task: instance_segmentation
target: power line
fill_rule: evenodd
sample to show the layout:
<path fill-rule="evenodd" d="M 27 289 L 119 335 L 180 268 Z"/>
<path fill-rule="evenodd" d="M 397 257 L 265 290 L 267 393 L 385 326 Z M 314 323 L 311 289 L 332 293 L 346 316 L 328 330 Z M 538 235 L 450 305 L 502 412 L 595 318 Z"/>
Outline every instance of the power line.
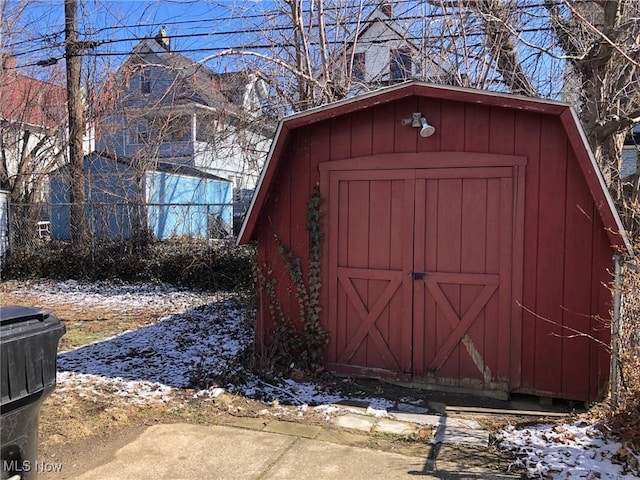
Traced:
<path fill-rule="evenodd" d="M 266 43 L 246 43 L 242 44 L 178 49 L 168 51 L 172 53 L 185 54 L 189 53 L 222 52 L 229 50 L 241 51 L 282 49 L 291 48 L 297 48 L 296 44 L 283 42 L 270 42 Z M 428 36 L 422 36 L 416 39 L 428 42 L 435 40 L 468 38 L 473 37 L 484 36 L 484 32 L 471 33 L 466 32 L 463 34 L 444 34 Z M 88 52 L 82 53 L 78 56 L 91 58 L 96 57 L 120 57 L 132 55 L 132 50 L 127 51 L 105 52 Z M 43 66 L 49 66 L 55 64 L 60 60 L 64 59 L 64 54 L 52 57 L 28 64 L 22 65 L 22 67 Z M 534 28 L 517 30 L 518 34 L 552 31 L 551 27 L 547 28 Z M 383 44 L 389 41 L 385 39 L 377 39 L 373 40 L 367 40 L 366 44 Z M 344 45 L 346 42 L 339 40 L 325 42 L 330 45 Z M 143 37 L 140 42 L 147 40 L 155 40 L 155 37 Z M 318 46 L 320 42 L 307 42 L 311 46 Z M 175 38 L 178 36 L 168 37 Z"/>
<path fill-rule="evenodd" d="M 221 35 L 241 35 L 271 31 L 282 31 L 290 29 L 290 24 L 280 26 L 268 26 L 229 30 L 216 32 L 194 33 L 173 35 L 169 38 L 186 38 L 213 37 Z M 270 11 L 265 13 L 236 16 L 210 18 L 198 20 L 189 20 L 169 22 L 163 22 L 164 25 L 188 25 L 215 21 L 244 20 L 253 18 L 272 19 L 278 15 L 285 17 L 284 13 L 276 11 Z M 94 36 L 101 33 L 113 30 L 119 30 L 131 28 L 158 27 L 158 23 L 149 23 L 147 24 L 123 25 L 102 27 L 90 33 L 85 33 L 84 36 Z M 400 16 L 381 20 L 386 23 L 394 23 L 400 21 L 407 21 L 424 20 L 424 15 L 413 15 L 411 16 Z M 21 56 L 39 52 L 47 49 L 62 48 L 64 43 L 55 44 L 15 53 L 14 56 Z M 96 40 L 100 45 L 124 42 L 141 41 L 148 37 L 128 37 L 119 39 L 107 40 Z M 327 27 L 347 26 L 361 24 L 362 20 L 349 20 L 339 24 L 329 23 Z M 5 45 L 6 49 L 10 50 L 16 46 L 26 43 L 32 43 L 37 40 L 27 40 Z M 429 13 L 429 19 L 447 18 L 450 14 L 444 13 Z M 545 3 L 536 3 L 517 8 L 522 9 L 529 9 L 543 7 Z M 42 40 L 46 42 L 49 38 L 61 36 L 62 31 L 42 36 Z M 415 6 L 415 0 L 396 0 L 395 4 L 404 3 Z M 549 31 L 548 27 L 539 31 Z M 332 7 L 335 11 L 341 7 Z M 410 8 L 407 12 L 414 9 Z M 308 9 L 305 13 L 309 13 Z M 309 25 L 312 27 L 317 25 Z"/>
<path fill-rule="evenodd" d="M 218 51 L 230 49 L 244 49 L 249 48 L 260 49 L 293 47 L 295 44 L 270 42 L 266 44 L 255 44 L 247 43 L 232 45 L 174 49 L 172 52 L 179 53 L 190 53 L 212 51 Z M 223 36 L 236 36 L 264 32 L 264 29 L 254 29 L 234 30 L 193 34 L 171 35 L 167 37 L 170 39 L 195 38 Z M 129 37 L 119 39 L 86 41 L 80 42 L 86 49 L 94 49 L 105 45 L 129 42 L 140 42 L 155 39 L 154 35 L 144 37 Z M 459 34 L 446 34 L 422 35 L 416 38 L 428 41 L 438 39 L 452 39 L 484 35 L 484 32 L 466 32 Z M 553 27 L 537 27 L 533 28 L 524 28 L 516 29 L 515 32 L 519 34 L 546 32 L 553 31 Z M 40 48 L 18 52 L 13 55 L 17 57 L 63 47 L 64 43 L 46 48 Z M 118 56 L 129 55 L 131 50 L 121 52 L 94 52 L 80 54 L 84 56 Z M 289 26 L 269 28 L 270 32 L 291 30 Z M 326 41 L 326 44 L 343 45 L 346 39 Z M 385 43 L 387 39 L 367 41 L 369 43 Z M 49 60 L 45 60 L 26 66 L 41 65 Z M 309 42 L 310 45 L 318 45 L 318 42 Z"/>

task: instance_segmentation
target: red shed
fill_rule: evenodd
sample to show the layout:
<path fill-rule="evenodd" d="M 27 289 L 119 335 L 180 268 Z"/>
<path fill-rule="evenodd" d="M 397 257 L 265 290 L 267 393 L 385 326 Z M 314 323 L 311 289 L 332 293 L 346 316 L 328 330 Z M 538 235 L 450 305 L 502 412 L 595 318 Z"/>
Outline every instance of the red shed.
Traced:
<path fill-rule="evenodd" d="M 276 283 L 276 295 L 295 320 L 297 310 L 290 277 L 280 259 L 274 234 L 306 265 L 309 255 L 306 206 L 318 181 L 321 194 L 321 230 L 323 237 L 321 264 L 321 319 L 331 338 L 325 357 L 327 369 L 338 373 L 395 378 L 435 388 L 478 389 L 501 397 L 516 392 L 591 402 L 607 389 L 609 356 L 598 342 L 609 343 L 610 274 L 611 258 L 616 251 L 630 251 L 622 226 L 574 112 L 567 104 L 487 92 L 409 82 L 288 117 L 280 125 L 238 242 L 257 241 L 259 264 L 267 264 Z M 265 339 L 272 325 L 267 294 L 259 299 L 257 338 Z"/>

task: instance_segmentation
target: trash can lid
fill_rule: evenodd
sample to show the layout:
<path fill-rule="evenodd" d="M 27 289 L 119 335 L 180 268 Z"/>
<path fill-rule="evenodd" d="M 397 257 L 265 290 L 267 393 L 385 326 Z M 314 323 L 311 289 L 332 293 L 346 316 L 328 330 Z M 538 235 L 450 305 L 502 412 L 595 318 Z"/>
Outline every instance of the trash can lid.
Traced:
<path fill-rule="evenodd" d="M 47 309 L 41 308 L 19 306 L 15 306 L 0 306 L 0 326 L 7 326 L 32 320 L 43 322 L 49 317 L 52 311 Z"/>

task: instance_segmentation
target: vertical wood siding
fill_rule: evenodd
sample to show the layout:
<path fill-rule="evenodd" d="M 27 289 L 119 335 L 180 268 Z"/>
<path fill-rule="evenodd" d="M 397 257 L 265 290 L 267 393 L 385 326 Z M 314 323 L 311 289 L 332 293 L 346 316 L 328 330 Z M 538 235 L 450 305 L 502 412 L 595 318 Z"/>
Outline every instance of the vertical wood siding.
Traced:
<path fill-rule="evenodd" d="M 500 375 L 510 373 L 515 391 L 590 401 L 598 396 L 608 376 L 606 352 L 582 334 L 592 335 L 608 343 L 608 329 L 594 317 L 608 318 L 609 293 L 603 283 L 609 283 L 610 243 L 588 188 L 558 117 L 455 101 L 421 97 L 408 97 L 298 128 L 289 138 L 257 228 L 259 262 L 272 270 L 281 304 L 294 319 L 298 318 L 295 293 L 279 257 L 273 237 L 275 233 L 301 259 L 307 275 L 308 235 L 305 229 L 307 205 L 313 185 L 320 180 L 319 163 L 385 153 L 472 152 L 526 156 L 523 231 L 514 234 L 522 237 L 523 252 L 522 279 L 513 278 L 515 293 L 522 284 L 522 297 L 507 300 L 521 303 L 525 309 L 514 327 L 521 333 L 521 344 L 514 346 L 517 358 L 505 358 L 499 346 L 509 342 L 508 333 L 486 321 L 473 326 L 472 335 L 482 339 L 482 349 L 490 362 L 501 367 Z M 350 265 L 387 268 L 397 253 L 399 239 L 384 234 L 385 222 L 391 222 L 396 214 L 380 201 L 400 188 L 394 181 L 380 181 L 373 184 L 352 182 L 342 193 L 339 214 L 350 227 L 347 254 Z M 460 230 L 460 222 L 445 213 L 436 228 L 450 232 L 445 244 L 438 242 L 437 260 L 442 268 L 482 269 L 499 260 L 480 234 L 476 245 L 462 254 L 458 244 L 468 233 Z M 438 201 L 446 201 L 448 212 L 464 197 L 469 209 L 484 209 L 499 201 L 497 180 L 490 180 L 488 186 L 454 179 L 438 180 L 439 187 L 426 188 L 426 212 L 443 207 L 430 199 L 436 188 L 445 188 Z M 421 138 L 416 129 L 401 125 L 401 120 L 420 110 L 437 130 L 431 138 Z M 323 285 L 322 297 L 327 329 L 345 339 L 357 325 L 338 324 L 329 312 L 328 285 Z M 268 300 L 262 295 L 258 316 L 258 334 L 266 335 L 272 326 L 268 313 Z M 353 282 L 364 302 L 380 294 L 381 285 Z M 450 286 L 446 294 L 464 310 L 472 295 Z M 425 349 L 433 348 L 445 332 L 432 330 L 413 332 L 423 336 Z M 359 258 L 367 252 L 358 242 L 375 242 L 374 251 L 390 250 L 387 257 Z M 371 197 L 370 211 L 350 204 L 351 195 Z M 454 375 L 468 375 L 458 358 L 445 366 Z M 357 353 L 363 362 L 377 362 L 366 355 L 376 350 L 367 347 Z M 342 292 L 335 309 L 353 309 Z M 499 307 L 490 301 L 483 316 L 496 315 Z M 383 315 L 386 332 L 393 331 L 393 319 Z M 327 220 L 322 221 L 325 243 L 331 234 Z M 436 235 L 435 226 L 425 225 L 424 237 Z M 411 344 L 403 345 L 394 337 L 394 348 L 412 349 Z M 427 312 L 438 315 L 435 305 L 424 305 Z M 345 345 L 332 345 L 331 358 Z M 499 220 L 488 218 L 482 220 L 487 226 Z M 465 226 L 478 232 L 487 227 Z M 469 214 L 482 219 L 480 210 Z M 328 199 L 322 198 L 325 209 Z"/>

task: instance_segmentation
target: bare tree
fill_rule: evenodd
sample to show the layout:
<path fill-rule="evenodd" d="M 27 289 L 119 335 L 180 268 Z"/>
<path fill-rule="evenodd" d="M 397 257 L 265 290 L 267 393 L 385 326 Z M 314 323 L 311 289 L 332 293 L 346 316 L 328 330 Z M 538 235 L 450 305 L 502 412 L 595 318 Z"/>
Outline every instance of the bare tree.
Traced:
<path fill-rule="evenodd" d="M 451 71 L 448 79 L 429 78 L 427 68 L 411 77 L 545 98 L 566 99 L 574 103 L 600 167 L 614 197 L 621 205 L 625 203 L 621 170 L 621 148 L 630 128 L 640 122 L 640 95 L 638 67 L 640 24 L 640 2 L 632 0 L 429 0 L 425 2 L 393 2 L 386 0 L 375 2 L 324 0 L 279 0 L 270 11 L 261 33 L 244 48 L 227 50 L 212 57 L 232 56 L 259 66 L 271 81 L 276 96 L 287 106 L 282 111 L 297 111 L 339 99 L 350 93 L 358 79 L 353 75 L 357 66 L 356 51 L 373 9 L 396 8 L 397 14 L 386 21 L 402 25 L 409 41 L 421 44 L 423 58 L 439 58 L 443 67 Z M 372 82 L 367 88 L 379 87 L 384 82 Z"/>
<path fill-rule="evenodd" d="M 3 103 L 2 122 L 0 134 L 0 183 L 11 192 L 12 201 L 19 203 L 31 203 L 42 200 L 47 173 L 59 166 L 64 155 L 65 136 L 65 93 L 62 87 L 18 73 L 12 56 L 4 57 L 4 67 L 0 76 L 0 99 Z"/>
<path fill-rule="evenodd" d="M 422 2 L 343 0 L 277 0 L 236 34 L 230 47 L 201 59 L 188 67 L 197 71 L 199 64 L 207 64 L 217 71 L 229 69 L 259 71 L 268 82 L 272 101 L 263 107 L 278 116 L 316 106 L 397 81 L 413 78 L 533 96 L 570 100 L 576 108 L 605 179 L 619 204 L 632 210 L 633 202 L 623 195 L 624 180 L 621 176 L 621 147 L 631 128 L 640 121 L 640 91 L 638 83 L 638 54 L 640 3 L 632 0 L 429 0 Z M 364 57 L 382 44 L 388 44 L 388 52 L 399 53 L 399 60 L 390 53 L 383 59 L 387 66 L 376 75 L 363 79 L 362 70 Z M 375 24 L 392 27 L 398 39 L 373 34 Z M 152 125 L 157 140 L 174 123 L 170 114 L 165 126 Z M 407 69 L 407 61 L 411 61 L 410 74 L 396 77 L 394 71 Z M 419 52 L 411 58 L 403 52 L 407 45 Z M 229 130 L 229 138 L 235 137 L 238 119 Z M 132 123 L 142 120 L 131 110 L 129 114 Z M 261 122 L 257 117 L 247 117 L 246 122 Z M 366 59 L 379 59 L 383 57 L 377 52 Z M 157 151 L 158 146 L 144 151 Z M 140 73 L 131 71 L 131 78 Z M 225 135 L 217 131 L 219 139 Z"/>
<path fill-rule="evenodd" d="M 631 207 L 623 195 L 624 180 L 621 176 L 622 147 L 631 127 L 640 122 L 640 90 L 638 66 L 640 31 L 640 3 L 633 0 L 549 0 L 542 2 L 523 0 L 509 2 L 501 0 L 429 0 L 434 12 L 446 18 L 447 28 L 445 34 L 451 39 L 448 50 L 457 57 L 459 67 L 466 68 L 470 85 L 524 95 L 566 99 L 574 104 L 603 175 L 616 201 L 624 208 Z"/>
<path fill-rule="evenodd" d="M 17 242 L 35 237 L 37 221 L 46 219 L 47 212 L 41 209 L 46 193 L 48 173 L 63 164 L 65 156 L 66 134 L 65 91 L 61 84 L 64 80 L 59 69 L 50 67 L 45 72 L 19 66 L 18 59 L 14 56 L 13 45 L 18 44 L 25 28 L 21 23 L 21 17 L 31 2 L 24 1 L 14 3 L 2 2 L 0 17 L 3 35 L 0 39 L 1 52 L 0 87 L 0 187 L 9 191 L 14 213 L 13 218 L 14 237 Z"/>
<path fill-rule="evenodd" d="M 223 64 L 236 62 L 262 71 L 272 89 L 271 110 L 278 115 L 304 110 L 398 81 L 402 81 L 412 78 L 459 85 L 465 82 L 446 57 L 438 54 L 439 46 L 425 40 L 425 31 L 432 31 L 440 19 L 431 18 L 421 2 L 395 2 L 388 0 L 369 2 L 362 0 L 279 0 L 270 5 L 258 25 L 250 30 L 255 33 L 240 36 L 245 46 L 227 49 L 207 57 L 202 62 L 219 60 Z M 398 68 L 399 76 L 391 72 L 395 64 Z M 394 54 L 401 55 L 394 61 Z"/>
<path fill-rule="evenodd" d="M 625 139 L 632 127 L 640 122 L 640 73 L 638 61 L 640 53 L 637 47 L 640 37 L 640 3 L 628 0 L 591 2 L 565 5 L 564 11 L 557 5 L 547 5 L 551 19 L 551 24 L 561 47 L 567 56 L 571 71 L 577 75 L 580 104 L 580 117 L 603 174 L 615 198 L 623 209 L 628 228 L 635 228 L 631 219 L 637 209 L 638 183 L 636 178 L 631 196 L 623 195 L 625 180 L 622 176 L 622 149 Z"/>

